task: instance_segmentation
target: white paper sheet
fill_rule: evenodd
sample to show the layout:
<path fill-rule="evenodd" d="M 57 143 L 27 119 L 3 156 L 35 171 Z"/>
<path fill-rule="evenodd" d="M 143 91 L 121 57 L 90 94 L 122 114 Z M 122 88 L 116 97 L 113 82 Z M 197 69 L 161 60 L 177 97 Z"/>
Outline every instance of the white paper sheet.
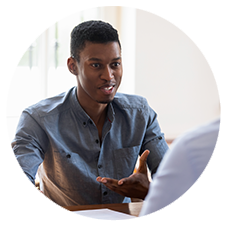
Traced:
<path fill-rule="evenodd" d="M 96 209 L 94 210 L 87 210 L 77 211 L 73 211 L 74 213 L 88 217 L 97 219 L 112 220 L 119 220 L 135 218 L 137 217 L 133 216 L 119 212 L 114 211 L 109 209 Z"/>

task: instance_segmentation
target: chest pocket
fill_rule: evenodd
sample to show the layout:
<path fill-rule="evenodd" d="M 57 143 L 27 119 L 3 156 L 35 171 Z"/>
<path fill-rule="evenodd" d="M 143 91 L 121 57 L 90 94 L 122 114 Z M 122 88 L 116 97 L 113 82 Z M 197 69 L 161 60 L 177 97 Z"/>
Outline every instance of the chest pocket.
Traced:
<path fill-rule="evenodd" d="M 140 149 L 140 145 L 132 147 L 128 148 L 124 148 L 120 149 L 114 151 L 115 167 L 117 174 L 118 180 L 129 176 L 133 173 Z"/>

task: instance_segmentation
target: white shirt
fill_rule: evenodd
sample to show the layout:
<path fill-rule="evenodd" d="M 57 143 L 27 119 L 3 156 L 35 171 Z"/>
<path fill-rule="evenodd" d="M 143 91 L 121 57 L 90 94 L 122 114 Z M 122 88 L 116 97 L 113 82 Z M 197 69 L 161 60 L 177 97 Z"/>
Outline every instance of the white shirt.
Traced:
<path fill-rule="evenodd" d="M 220 119 L 218 119 L 210 123 L 197 128 L 190 131 L 184 134 L 177 139 L 172 144 L 161 162 L 153 181 L 150 184 L 149 191 L 145 199 L 140 215 L 141 216 L 154 212 L 166 206 L 174 201 L 178 198 L 190 188 L 202 173 L 206 166 L 209 161 L 215 147 L 219 131 Z"/>

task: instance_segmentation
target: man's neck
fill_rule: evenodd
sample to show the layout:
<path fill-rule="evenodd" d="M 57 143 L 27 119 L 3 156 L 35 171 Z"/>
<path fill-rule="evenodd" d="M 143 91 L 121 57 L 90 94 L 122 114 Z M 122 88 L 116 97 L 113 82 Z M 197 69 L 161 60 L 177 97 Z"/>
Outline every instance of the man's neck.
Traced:
<path fill-rule="evenodd" d="M 100 139 L 101 139 L 102 131 L 103 126 L 106 118 L 108 105 L 106 102 L 106 104 L 102 103 L 94 102 L 81 102 L 81 100 L 77 97 L 79 102 L 81 106 L 91 119 L 92 119 L 96 126 L 98 130 Z"/>
<path fill-rule="evenodd" d="M 82 106 L 85 111 L 90 117 L 94 122 L 96 125 L 97 127 L 99 124 L 103 124 L 105 120 L 107 111 L 107 105 L 109 104 L 101 104 L 97 103 L 97 105 L 83 106 Z"/>
<path fill-rule="evenodd" d="M 107 113 L 107 104 L 101 104 L 99 105 L 86 107 L 85 108 L 83 107 L 86 113 L 88 114 L 95 124 L 97 128 L 100 142 L 100 146 L 101 146 L 102 140 L 102 133 L 103 125 L 104 125 Z"/>

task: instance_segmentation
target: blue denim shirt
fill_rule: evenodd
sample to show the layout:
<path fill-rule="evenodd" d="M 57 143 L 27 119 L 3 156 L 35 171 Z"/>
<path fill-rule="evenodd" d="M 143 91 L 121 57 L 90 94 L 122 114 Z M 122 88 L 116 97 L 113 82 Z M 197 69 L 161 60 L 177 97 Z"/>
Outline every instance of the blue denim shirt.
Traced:
<path fill-rule="evenodd" d="M 114 100 L 108 106 L 107 117 L 102 130 L 102 144 L 99 140 L 98 130 L 92 120 L 81 107 L 77 99 L 76 92 L 76 86 L 67 92 L 54 97 L 43 100 L 36 104 L 24 110 L 21 116 L 17 129 L 15 138 L 12 143 L 13 149 L 19 163 L 26 174 L 33 183 L 38 169 L 40 180 L 40 187 L 44 194 L 52 200 L 61 206 L 74 205 L 119 203 L 126 202 L 130 202 L 130 198 L 125 197 L 110 190 L 95 180 L 97 176 L 119 179 L 127 177 L 133 173 L 138 156 L 146 149 L 150 150 L 147 163 L 151 173 L 156 169 L 168 148 L 158 123 L 156 114 L 149 106 L 145 98 L 139 96 L 116 93 Z"/>

